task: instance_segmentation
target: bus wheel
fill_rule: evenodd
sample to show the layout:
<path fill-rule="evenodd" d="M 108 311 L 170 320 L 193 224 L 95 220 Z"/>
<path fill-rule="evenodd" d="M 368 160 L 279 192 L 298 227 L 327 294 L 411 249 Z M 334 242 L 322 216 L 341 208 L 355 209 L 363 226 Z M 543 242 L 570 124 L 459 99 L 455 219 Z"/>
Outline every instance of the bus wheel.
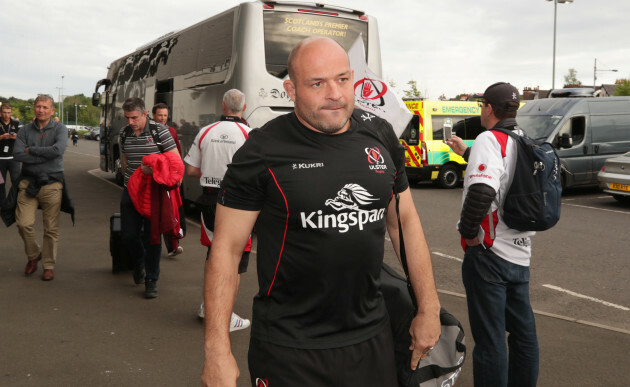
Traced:
<path fill-rule="evenodd" d="M 453 189 L 458 185 L 459 181 L 459 171 L 457 167 L 453 165 L 444 165 L 440 170 L 438 177 L 438 183 L 440 187 L 444 188 Z"/>

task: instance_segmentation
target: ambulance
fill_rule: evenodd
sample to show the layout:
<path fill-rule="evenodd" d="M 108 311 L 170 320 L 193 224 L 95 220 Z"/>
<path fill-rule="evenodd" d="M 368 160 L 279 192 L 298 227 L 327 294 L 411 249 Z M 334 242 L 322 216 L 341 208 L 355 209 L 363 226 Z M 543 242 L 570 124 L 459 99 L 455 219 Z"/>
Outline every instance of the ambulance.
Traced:
<path fill-rule="evenodd" d="M 415 115 L 399 139 L 405 150 L 405 169 L 410 184 L 422 181 L 432 181 L 444 188 L 455 188 L 462 181 L 467 164 L 464 159 L 453 152 L 444 142 L 445 136 L 451 132 L 464 140 L 467 145 L 471 146 L 477 135 L 483 131 L 480 120 L 480 114 L 481 110 L 476 101 L 439 101 L 405 100 L 406 107 Z"/>

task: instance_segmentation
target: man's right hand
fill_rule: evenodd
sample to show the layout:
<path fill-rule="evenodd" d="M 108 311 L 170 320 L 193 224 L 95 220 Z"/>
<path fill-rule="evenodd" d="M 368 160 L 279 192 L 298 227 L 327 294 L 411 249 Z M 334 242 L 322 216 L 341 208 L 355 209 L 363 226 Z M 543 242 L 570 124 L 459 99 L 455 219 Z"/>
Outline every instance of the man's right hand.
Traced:
<path fill-rule="evenodd" d="M 236 361 L 232 353 L 222 356 L 206 356 L 202 373 L 202 385 L 209 387 L 236 387 L 236 381 L 240 374 Z"/>
<path fill-rule="evenodd" d="M 455 153 L 460 156 L 463 156 L 464 153 L 467 148 L 467 146 L 461 138 L 453 134 L 453 136 L 449 139 L 444 140 L 444 141 L 453 151 Z"/>

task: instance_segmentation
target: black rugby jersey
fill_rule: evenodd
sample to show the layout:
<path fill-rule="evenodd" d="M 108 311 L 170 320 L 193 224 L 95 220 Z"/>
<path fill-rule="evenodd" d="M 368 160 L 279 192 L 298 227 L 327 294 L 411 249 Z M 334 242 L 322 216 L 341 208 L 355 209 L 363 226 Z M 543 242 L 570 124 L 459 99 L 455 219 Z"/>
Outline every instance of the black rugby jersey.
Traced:
<path fill-rule="evenodd" d="M 249 138 L 234 156 L 222 183 L 218 202 L 228 207 L 245 210 L 261 210 L 256 227 L 258 239 L 257 260 L 259 291 L 254 300 L 252 334 L 257 339 L 291 347 L 316 349 L 340 347 L 364 341 L 381 332 L 388 324 L 387 312 L 380 290 L 379 278 L 384 251 L 385 213 L 395 187 L 398 193 L 409 187 L 404 171 L 404 152 L 389 123 L 369 113 L 356 109 L 352 115 L 350 128 L 342 134 L 328 135 L 312 131 L 301 124 L 294 113 L 276 118 L 260 129 L 252 130 Z"/>

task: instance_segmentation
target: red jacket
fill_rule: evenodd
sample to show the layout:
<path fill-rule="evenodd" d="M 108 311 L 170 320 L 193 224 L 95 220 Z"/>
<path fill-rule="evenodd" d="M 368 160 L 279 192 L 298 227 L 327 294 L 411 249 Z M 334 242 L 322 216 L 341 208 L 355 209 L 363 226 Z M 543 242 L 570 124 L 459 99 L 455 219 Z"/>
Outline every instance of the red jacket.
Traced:
<path fill-rule="evenodd" d="M 160 235 L 163 233 L 178 236 L 180 229 L 178 208 L 183 205 L 177 184 L 183 177 L 185 167 L 179 155 L 171 152 L 143 156 L 142 163 L 152 167 L 153 175 L 145 175 L 138 167 L 129 179 L 127 185 L 127 189 L 133 203 L 138 212 L 146 218 L 151 220 L 151 231 L 150 244 L 161 244 Z"/>

